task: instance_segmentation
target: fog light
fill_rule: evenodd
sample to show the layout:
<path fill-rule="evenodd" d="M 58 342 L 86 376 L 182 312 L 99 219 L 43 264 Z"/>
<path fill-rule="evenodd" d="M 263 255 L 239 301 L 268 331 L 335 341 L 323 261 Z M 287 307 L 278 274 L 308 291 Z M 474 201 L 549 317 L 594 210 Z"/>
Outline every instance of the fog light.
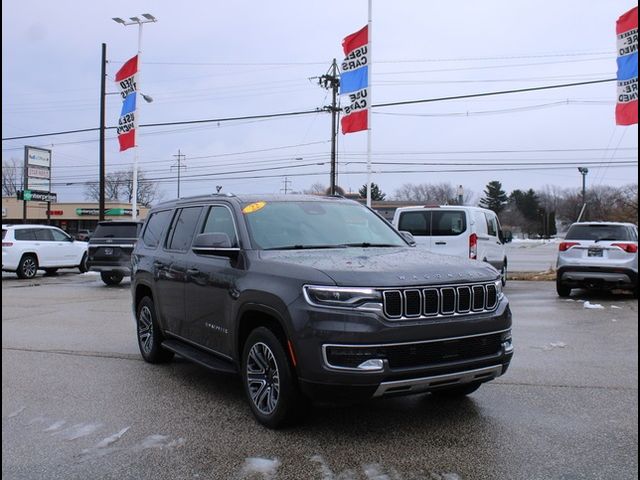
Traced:
<path fill-rule="evenodd" d="M 362 370 L 382 370 L 384 365 L 383 360 L 379 359 L 369 359 L 359 365 L 358 365 L 357 369 Z"/>

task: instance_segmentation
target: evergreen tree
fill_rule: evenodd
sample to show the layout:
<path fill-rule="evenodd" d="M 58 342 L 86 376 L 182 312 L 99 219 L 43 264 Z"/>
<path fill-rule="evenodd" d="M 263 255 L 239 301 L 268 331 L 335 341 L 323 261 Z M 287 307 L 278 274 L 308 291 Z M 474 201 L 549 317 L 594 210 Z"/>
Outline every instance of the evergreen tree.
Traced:
<path fill-rule="evenodd" d="M 487 185 L 484 191 L 485 197 L 482 198 L 479 203 L 480 206 L 491 210 L 498 214 L 503 211 L 508 201 L 508 198 L 506 194 L 502 189 L 502 184 L 498 181 L 490 181 Z"/>
<path fill-rule="evenodd" d="M 377 184 L 372 182 L 371 185 L 371 201 L 383 201 L 387 195 L 382 192 Z M 367 186 L 365 183 L 359 190 L 359 194 L 361 198 L 367 198 Z"/>

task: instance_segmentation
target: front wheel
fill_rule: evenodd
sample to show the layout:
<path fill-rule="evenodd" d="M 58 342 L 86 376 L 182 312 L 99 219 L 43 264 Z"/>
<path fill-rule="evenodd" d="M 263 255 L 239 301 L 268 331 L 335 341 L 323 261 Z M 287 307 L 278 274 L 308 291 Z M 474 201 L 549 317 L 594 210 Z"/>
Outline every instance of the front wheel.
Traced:
<path fill-rule="evenodd" d="M 161 347 L 163 336 L 157 322 L 155 308 L 153 300 L 148 297 L 144 297 L 138 305 L 136 318 L 138 342 L 140 353 L 145 361 L 151 363 L 162 363 L 170 361 L 173 357 L 174 353 Z"/>
<path fill-rule="evenodd" d="M 301 416 L 307 403 L 299 390 L 295 376 L 282 344 L 273 332 L 265 327 L 258 327 L 250 334 L 243 348 L 242 367 L 243 382 L 248 400 L 253 413 L 257 420 L 267 427 L 276 429 L 291 423 Z"/>
<path fill-rule="evenodd" d="M 506 259 L 503 263 L 503 266 L 501 272 L 501 282 L 503 287 L 506 285 L 507 281 L 507 264 Z"/>
<path fill-rule="evenodd" d="M 112 272 L 101 272 L 101 278 L 103 282 L 107 285 L 115 285 L 119 284 L 122 280 L 123 278 L 123 274 L 118 272 Z"/>

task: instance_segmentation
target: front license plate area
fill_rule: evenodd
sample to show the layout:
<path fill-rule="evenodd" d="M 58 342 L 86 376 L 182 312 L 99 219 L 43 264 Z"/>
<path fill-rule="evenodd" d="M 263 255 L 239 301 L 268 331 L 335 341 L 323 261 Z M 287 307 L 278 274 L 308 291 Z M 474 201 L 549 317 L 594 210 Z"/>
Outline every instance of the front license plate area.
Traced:
<path fill-rule="evenodd" d="M 113 248 L 104 248 L 104 254 L 108 256 L 114 255 L 113 254 Z"/>

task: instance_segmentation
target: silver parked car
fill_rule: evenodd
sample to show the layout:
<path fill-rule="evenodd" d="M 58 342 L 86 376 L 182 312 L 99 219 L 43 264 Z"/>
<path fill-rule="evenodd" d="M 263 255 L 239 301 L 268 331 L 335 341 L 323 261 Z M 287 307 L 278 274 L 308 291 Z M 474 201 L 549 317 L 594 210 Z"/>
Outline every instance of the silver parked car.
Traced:
<path fill-rule="evenodd" d="M 638 293 L 638 229 L 636 225 L 629 223 L 605 222 L 582 222 L 571 225 L 563 242 L 559 245 L 556 286 L 558 295 L 562 297 L 569 297 L 572 288 L 631 289 L 637 299 Z"/>

